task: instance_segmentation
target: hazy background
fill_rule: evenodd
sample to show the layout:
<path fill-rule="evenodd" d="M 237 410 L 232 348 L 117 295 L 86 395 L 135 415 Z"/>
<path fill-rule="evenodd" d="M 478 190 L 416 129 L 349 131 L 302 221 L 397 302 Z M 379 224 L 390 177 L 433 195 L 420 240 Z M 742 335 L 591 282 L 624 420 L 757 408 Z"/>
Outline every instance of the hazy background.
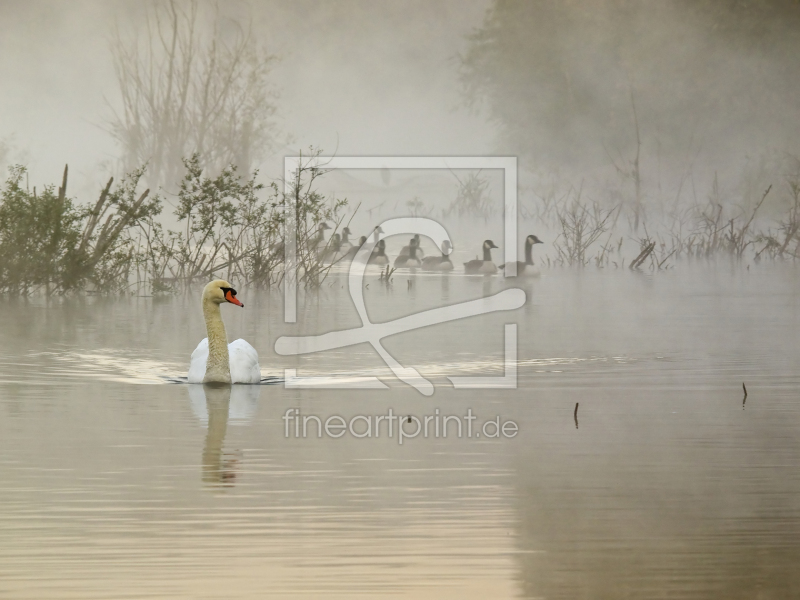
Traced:
<path fill-rule="evenodd" d="M 455 195 L 454 174 L 348 170 L 326 174 L 323 191 L 365 202 L 352 226 L 358 236 L 384 218 L 417 211 L 441 218 L 456 245 L 452 277 L 402 269 L 385 285 L 372 266 L 363 295 L 374 323 L 522 287 L 528 300 L 522 309 L 417 330 L 386 339 L 386 350 L 438 384 L 433 401 L 389 376 L 379 356 L 367 344 L 299 357 L 274 354 L 276 336 L 317 334 L 359 325 L 341 270 L 300 294 L 297 324 L 283 324 L 282 288 L 240 287 L 247 310 L 224 309 L 229 336 L 245 338 L 258 349 L 263 374 L 382 376 L 392 388 L 384 392 L 261 387 L 243 413 L 233 412 L 234 398 L 197 397 L 183 385 L 136 385 L 178 380 L 204 330 L 193 283 L 230 270 L 231 249 L 209 268 L 199 254 L 214 225 L 182 238 L 193 259 L 157 254 L 140 259 L 141 229 L 135 221 L 113 247 L 58 237 L 39 224 L 64 200 L 38 189 L 39 213 L 26 188 L 0 225 L 0 597 L 118 597 L 120 588 L 157 598 L 236 597 L 363 596 L 610 598 L 800 598 L 800 436 L 800 270 L 800 174 L 797 100 L 800 96 L 800 2 L 726 0 L 488 2 L 291 2 L 219 2 L 222 22 L 252 22 L 254 37 L 277 59 L 268 78 L 276 97 L 272 149 L 248 166 L 261 166 L 262 182 L 281 175 L 282 157 L 310 145 L 341 154 L 511 154 L 521 158 L 520 235 L 537 232 L 545 242 L 534 250 L 542 279 L 463 276 L 460 261 L 472 259 L 487 235 L 503 246 L 500 210 L 444 215 Z M 70 163 L 69 195 L 90 203 L 111 174 L 120 177 L 122 150 L 103 126 L 121 103 L 110 47 L 117 24 L 123 39 L 136 38 L 154 5 L 148 2 L 0 2 L 0 162 L 29 164 L 31 186 L 59 183 L 64 163 Z M 299 406 L 305 414 L 381 414 L 391 405 L 397 414 L 454 414 L 469 406 L 482 417 L 514 418 L 521 432 L 513 441 L 423 439 L 401 447 L 392 440 L 286 440 L 281 416 Z M 445 376 L 503 374 L 503 326 L 510 320 L 518 324 L 518 388 L 503 390 L 451 390 Z M 556 263 L 556 246 L 586 239 L 600 231 L 593 246 Z M 281 237 L 258 224 L 247 230 L 270 256 Z M 643 269 L 628 269 L 647 241 L 653 255 Z M 570 229 L 562 224 L 570 215 L 604 221 Z M 496 172 L 483 174 L 495 202 L 501 186 Z M 746 206 L 767 197 L 758 226 Z M 219 248 L 230 230 L 218 227 L 208 246 Z M 256 270 L 244 262 L 237 280 L 254 281 Z M 52 218 L 52 231 L 82 232 L 86 218 L 71 230 Z M 780 251 L 764 252 L 769 227 Z M 387 248 L 393 257 L 404 242 L 396 235 Z M 210 194 L 195 194 L 195 206 L 207 207 Z M 168 193 L 161 219 L 174 219 Z M 329 218 L 306 212 L 310 223 Z"/>
<path fill-rule="evenodd" d="M 312 144 L 342 154 L 481 154 L 493 148 L 492 128 L 479 116 L 460 110 L 456 54 L 466 46 L 464 36 L 480 22 L 489 3 L 439 2 L 433 5 L 425 2 L 372 3 L 368 2 L 225 2 L 219 9 L 238 19 L 252 18 L 255 37 L 279 58 L 272 73 L 279 93 L 277 121 L 284 134 L 292 135 L 293 143 L 277 151 L 280 166 L 283 155 Z M 9 160 L 21 160 L 30 166 L 32 178 L 55 180 L 66 162 L 70 163 L 75 185 L 98 187 L 102 179 L 97 169 L 112 169 L 119 150 L 103 126 L 110 113 L 106 100 L 118 107 L 119 95 L 109 48 L 115 21 L 126 34 L 142 26 L 149 2 L 4 2 L 0 2 L 0 138 L 10 145 Z"/>
<path fill-rule="evenodd" d="M 716 174 L 726 202 L 747 205 L 794 166 L 792 156 L 799 154 L 797 99 L 800 95 L 800 4 L 793 0 L 673 0 L 656 3 L 616 0 L 591 2 L 421 1 L 370 2 L 354 0 L 324 3 L 301 1 L 198 3 L 205 17 L 219 9 L 222 19 L 251 25 L 255 40 L 277 59 L 268 78 L 277 95 L 273 150 L 255 162 L 266 178 L 279 177 L 282 157 L 312 145 L 342 155 L 478 155 L 487 153 L 520 156 L 522 198 L 534 201 L 551 187 L 588 186 L 614 205 L 627 193 L 611 189 L 628 186 L 638 147 L 643 202 L 688 194 L 695 203 L 707 195 Z M 82 198 L 95 194 L 110 173 L 119 175 L 121 150 L 105 129 L 120 100 L 110 49 L 116 25 L 129 41 L 142 33 L 151 2 L 0 2 L 0 10 L 0 165 L 19 161 L 30 167 L 31 183 L 55 182 L 67 161 L 71 167 L 70 191 Z M 424 201 L 444 207 L 452 200 L 436 193 Z M 408 201 L 414 195 L 398 189 L 398 197 Z M 339 192 L 346 182 L 334 182 L 331 189 Z"/>

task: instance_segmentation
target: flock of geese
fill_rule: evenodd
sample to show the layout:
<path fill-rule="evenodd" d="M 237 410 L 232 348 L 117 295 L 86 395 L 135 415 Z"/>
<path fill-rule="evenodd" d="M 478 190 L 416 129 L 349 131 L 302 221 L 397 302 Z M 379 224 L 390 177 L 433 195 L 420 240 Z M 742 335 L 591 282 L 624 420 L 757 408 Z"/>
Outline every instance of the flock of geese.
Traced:
<path fill-rule="evenodd" d="M 396 269 L 402 268 L 419 269 L 426 271 L 447 272 L 455 270 L 450 255 L 453 248 L 449 240 L 443 241 L 440 255 L 426 256 L 420 245 L 420 238 L 418 234 L 411 238 L 392 262 L 386 252 L 385 240 L 378 238 L 383 231 L 379 226 L 374 229 L 372 236 L 376 244 L 367 262 L 380 266 L 392 266 Z M 351 243 L 349 239 L 352 233 L 349 227 L 344 227 L 341 234 L 335 232 L 328 241 L 324 241 L 324 231 L 331 228 L 326 224 L 321 223 L 312 243 L 320 247 L 320 259 L 327 263 L 349 262 L 355 259 L 360 248 L 367 240 L 367 236 L 361 236 L 356 244 Z M 482 256 L 464 263 L 464 274 L 473 274 L 492 275 L 505 268 L 505 264 L 497 266 L 492 259 L 491 250 L 497 248 L 493 241 L 486 239 L 482 246 Z M 526 237 L 525 246 L 525 262 L 517 261 L 517 276 L 538 276 L 539 272 L 534 265 L 532 257 L 532 249 L 535 244 L 544 243 L 535 235 L 531 234 Z"/>
<path fill-rule="evenodd" d="M 239 307 L 244 307 L 231 284 L 223 280 L 215 280 L 206 285 L 203 291 L 201 303 L 208 336 L 201 341 L 191 355 L 188 379 L 188 383 L 217 384 L 257 384 L 262 382 L 258 354 L 255 348 L 242 338 L 229 343 L 220 310 L 221 305 L 229 303 Z M 441 255 L 425 257 L 420 245 L 420 238 L 417 234 L 403 247 L 393 263 L 394 267 L 446 272 L 454 269 L 450 256 L 452 247 L 449 241 L 442 242 Z M 365 243 L 367 238 L 362 235 L 357 246 L 349 243 L 350 230 L 345 226 L 341 235 L 337 234 L 323 246 L 321 259 L 333 262 L 355 259 L 359 248 Z M 492 261 L 491 250 L 498 247 L 490 240 L 485 240 L 482 245 L 483 259 L 477 258 L 464 264 L 464 273 L 469 274 L 494 274 L 507 265 L 498 266 Z M 535 244 L 542 243 L 536 235 L 528 235 L 525 242 L 525 262 L 517 261 L 517 276 L 529 276 L 538 274 L 532 260 L 532 249 Z M 385 251 L 385 241 L 378 236 L 383 231 L 377 226 L 373 233 L 377 244 L 368 260 L 369 264 L 388 266 L 391 262 Z M 323 223 L 318 230 L 316 243 L 323 244 L 325 229 L 331 229 Z"/>

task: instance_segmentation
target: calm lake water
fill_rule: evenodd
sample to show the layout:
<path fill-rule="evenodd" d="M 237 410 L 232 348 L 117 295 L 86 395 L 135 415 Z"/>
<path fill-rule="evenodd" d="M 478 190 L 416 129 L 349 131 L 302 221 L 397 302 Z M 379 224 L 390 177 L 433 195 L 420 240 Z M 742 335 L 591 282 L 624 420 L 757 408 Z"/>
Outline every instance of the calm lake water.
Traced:
<path fill-rule="evenodd" d="M 186 374 L 190 352 L 205 335 L 198 294 L 166 298 L 2 299 L 0 312 L 0 598 L 379 598 L 789 598 L 800 598 L 800 268 L 792 265 L 679 264 L 676 269 L 654 275 L 617 271 L 546 270 L 542 279 L 518 283 L 528 294 L 522 309 L 456 321 L 387 338 L 384 346 L 403 366 L 413 366 L 437 385 L 431 398 L 392 378 L 379 356 L 366 344 L 298 357 L 275 355 L 274 344 L 279 335 L 320 333 L 361 325 L 341 276 L 333 276 L 321 291 L 301 298 L 298 325 L 284 325 L 281 295 L 239 289 L 245 308 L 222 307 L 230 341 L 243 336 L 259 350 L 263 376 L 282 378 L 287 367 L 301 376 L 382 376 L 386 390 L 285 389 L 283 384 L 213 389 L 171 382 Z M 286 437 L 284 416 L 289 408 L 322 418 L 385 415 L 390 408 L 398 415 L 463 415 L 470 408 L 479 424 L 495 417 L 518 424 L 516 437 L 378 438 Z M 371 272 L 365 298 L 372 322 L 379 322 L 499 292 L 513 284 L 500 278 L 398 274 L 391 289 L 382 286 Z M 518 323 L 518 389 L 453 389 L 446 376 L 503 375 L 503 323 Z"/>

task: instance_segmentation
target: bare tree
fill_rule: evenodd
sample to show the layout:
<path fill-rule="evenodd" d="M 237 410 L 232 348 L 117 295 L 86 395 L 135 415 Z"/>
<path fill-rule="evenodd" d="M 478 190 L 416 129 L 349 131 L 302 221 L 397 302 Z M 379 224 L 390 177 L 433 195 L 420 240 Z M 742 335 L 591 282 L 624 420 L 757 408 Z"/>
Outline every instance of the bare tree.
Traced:
<path fill-rule="evenodd" d="M 640 223 L 644 217 L 644 206 L 642 188 L 642 180 L 640 167 L 641 151 L 641 141 L 639 121 L 634 96 L 633 87 L 629 85 L 630 89 L 630 99 L 635 136 L 636 148 L 633 158 L 629 161 L 630 165 L 630 170 L 625 165 L 626 160 L 622 156 L 621 152 L 617 150 L 620 159 L 619 163 L 614 159 L 606 147 L 606 153 L 620 177 L 624 180 L 628 179 L 633 183 L 634 191 L 633 207 L 634 219 L 632 227 L 634 232 L 638 231 Z"/>
<path fill-rule="evenodd" d="M 456 215 L 460 217 L 471 216 L 483 218 L 485 222 L 495 213 L 489 191 L 489 180 L 480 176 L 480 171 L 474 172 L 469 172 L 463 180 L 451 171 L 458 183 L 456 197 L 450 205 L 444 212 L 445 216 Z"/>
<path fill-rule="evenodd" d="M 236 165 L 241 172 L 250 172 L 251 163 L 271 147 L 275 134 L 275 93 L 268 78 L 274 58 L 259 48 L 253 39 L 251 27 L 222 17 L 217 10 L 205 19 L 196 1 L 181 3 L 169 0 L 155 4 L 148 10 L 145 30 L 131 40 L 124 39 L 117 28 L 111 46 L 121 97 L 121 107 L 109 122 L 110 130 L 122 147 L 124 167 L 129 169 L 147 162 L 150 187 L 178 182 L 183 174 L 183 158 L 197 153 L 204 158 L 202 167 L 217 173 L 229 165 Z"/>
<path fill-rule="evenodd" d="M 564 265 L 571 265 L 586 266 L 590 260 L 587 252 L 590 246 L 612 227 L 615 214 L 619 208 L 603 209 L 595 200 L 590 206 L 581 200 L 581 190 L 578 190 L 570 201 L 557 208 L 557 215 L 562 231 L 553 243 L 558 255 L 557 261 Z M 601 260 L 605 253 L 604 249 Z"/>

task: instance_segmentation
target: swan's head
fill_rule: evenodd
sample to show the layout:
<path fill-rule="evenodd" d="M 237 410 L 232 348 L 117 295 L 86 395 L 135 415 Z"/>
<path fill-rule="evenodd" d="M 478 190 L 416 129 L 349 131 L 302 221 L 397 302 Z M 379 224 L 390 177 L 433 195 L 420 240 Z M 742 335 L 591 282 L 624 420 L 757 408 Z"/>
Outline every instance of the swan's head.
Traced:
<path fill-rule="evenodd" d="M 531 245 L 538 244 L 542 244 L 543 242 L 535 235 L 532 234 L 527 236 L 526 241 L 526 245 L 533 246 Z"/>
<path fill-rule="evenodd" d="M 492 240 L 485 240 L 483 244 L 483 248 L 486 249 L 491 249 L 498 248 L 494 243 Z"/>
<path fill-rule="evenodd" d="M 209 301 L 216 304 L 231 303 L 237 306 L 243 307 L 244 305 L 236 298 L 237 292 L 226 280 L 214 280 L 205 286 L 203 293 L 203 301 Z"/>

